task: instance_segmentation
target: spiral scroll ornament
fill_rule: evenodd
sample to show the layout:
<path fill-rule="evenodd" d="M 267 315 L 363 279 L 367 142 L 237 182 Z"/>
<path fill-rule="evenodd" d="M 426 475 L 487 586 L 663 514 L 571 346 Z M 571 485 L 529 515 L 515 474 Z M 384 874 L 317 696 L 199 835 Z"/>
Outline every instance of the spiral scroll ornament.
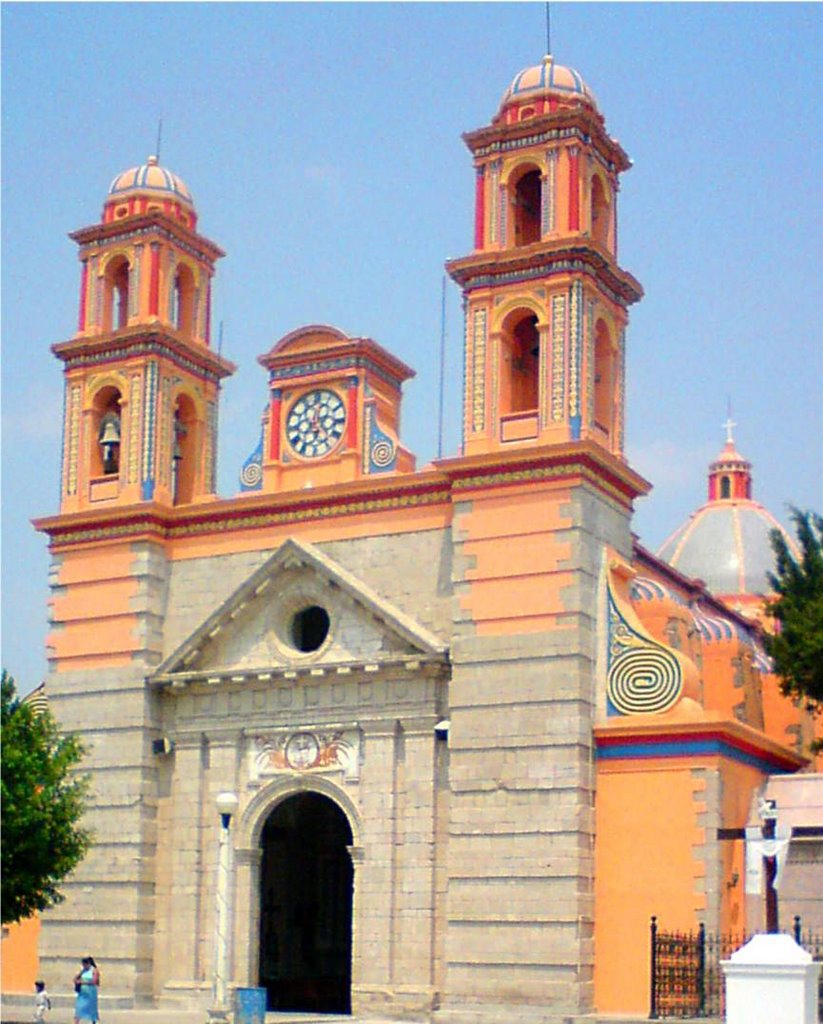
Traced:
<path fill-rule="evenodd" d="M 371 459 L 373 464 L 379 468 L 384 468 L 390 465 L 395 456 L 395 451 L 394 446 L 388 441 L 382 440 L 375 443 L 371 450 Z"/>
<path fill-rule="evenodd" d="M 624 715 L 660 713 L 670 709 L 682 697 L 683 679 L 680 663 L 674 655 L 652 640 L 637 633 L 621 618 L 616 608 L 612 604 L 611 613 L 607 693 L 609 701 L 617 712 Z"/>
<path fill-rule="evenodd" d="M 258 462 L 250 462 L 243 466 L 241 473 L 241 484 L 248 489 L 255 488 L 262 482 L 262 465 Z"/>

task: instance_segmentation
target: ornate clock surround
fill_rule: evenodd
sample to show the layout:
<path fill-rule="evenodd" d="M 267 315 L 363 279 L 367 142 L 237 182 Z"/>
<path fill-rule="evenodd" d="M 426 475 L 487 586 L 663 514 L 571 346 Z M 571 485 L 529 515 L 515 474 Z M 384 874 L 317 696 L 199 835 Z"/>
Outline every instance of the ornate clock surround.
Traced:
<path fill-rule="evenodd" d="M 269 403 L 264 417 L 261 491 L 277 491 L 334 484 L 359 479 L 373 474 L 414 471 L 413 455 L 400 444 L 398 436 L 402 383 L 415 375 L 413 371 L 370 338 L 351 338 L 332 326 L 310 325 L 289 333 L 258 360 L 269 372 Z"/>

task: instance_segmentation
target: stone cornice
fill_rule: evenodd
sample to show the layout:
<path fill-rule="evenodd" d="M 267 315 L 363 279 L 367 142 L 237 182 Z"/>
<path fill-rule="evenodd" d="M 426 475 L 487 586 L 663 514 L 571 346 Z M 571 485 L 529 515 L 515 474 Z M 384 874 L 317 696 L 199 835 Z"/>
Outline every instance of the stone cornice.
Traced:
<path fill-rule="evenodd" d="M 167 358 L 182 369 L 205 374 L 210 379 L 216 381 L 229 376 L 236 371 L 236 365 L 218 355 L 213 350 L 202 344 L 195 344 L 185 341 L 171 329 L 162 325 L 150 325 L 138 324 L 102 335 L 81 335 L 67 341 L 58 343 L 51 347 L 52 353 L 66 364 L 66 370 L 104 365 L 111 362 L 121 362 L 130 358 L 158 356 Z"/>
<path fill-rule="evenodd" d="M 447 262 L 446 269 L 454 281 L 468 291 L 482 287 L 489 287 L 564 274 L 584 273 L 594 278 L 614 301 L 624 306 L 637 302 L 643 295 L 642 286 L 632 275 L 618 267 L 599 245 L 585 237 L 578 240 L 545 240 L 526 247 L 511 248 L 500 251 L 481 251 Z"/>
<path fill-rule="evenodd" d="M 170 689 L 171 693 L 180 693 L 191 687 L 206 688 L 230 684 L 245 685 L 256 682 L 313 682 L 325 679 L 354 679 L 360 681 L 370 678 L 379 673 L 381 678 L 403 676 L 413 672 L 415 678 L 441 675 L 449 665 L 448 652 L 429 655 L 413 655 L 401 654 L 368 661 L 356 661 L 334 664 L 316 664 L 211 670 L 176 671 L 147 676 L 148 684 L 154 688 Z"/>

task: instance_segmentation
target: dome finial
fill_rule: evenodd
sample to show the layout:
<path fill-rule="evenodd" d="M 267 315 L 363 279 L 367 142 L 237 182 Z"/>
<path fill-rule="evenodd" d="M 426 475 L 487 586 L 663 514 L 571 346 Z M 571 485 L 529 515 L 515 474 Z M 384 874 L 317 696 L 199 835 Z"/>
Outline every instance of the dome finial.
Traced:
<path fill-rule="evenodd" d="M 727 418 L 724 424 L 722 425 L 726 431 L 726 437 L 727 445 L 732 446 L 734 445 L 734 440 L 732 430 L 737 425 L 732 419 L 731 399 L 729 395 L 727 398 Z"/>

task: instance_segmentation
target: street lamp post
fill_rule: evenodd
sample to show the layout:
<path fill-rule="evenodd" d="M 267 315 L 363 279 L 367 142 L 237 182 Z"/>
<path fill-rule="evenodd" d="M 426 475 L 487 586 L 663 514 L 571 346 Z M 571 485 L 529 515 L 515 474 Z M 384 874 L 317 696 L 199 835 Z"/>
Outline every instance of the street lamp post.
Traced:
<path fill-rule="evenodd" d="M 230 833 L 231 819 L 239 803 L 237 795 L 232 792 L 221 792 L 216 799 L 217 808 L 220 815 L 220 832 L 216 908 L 215 935 L 215 963 L 213 993 L 213 1005 L 210 1011 L 210 1020 L 215 1021 L 227 1021 L 229 1008 L 227 996 L 231 941 L 231 886 L 232 848 Z"/>

